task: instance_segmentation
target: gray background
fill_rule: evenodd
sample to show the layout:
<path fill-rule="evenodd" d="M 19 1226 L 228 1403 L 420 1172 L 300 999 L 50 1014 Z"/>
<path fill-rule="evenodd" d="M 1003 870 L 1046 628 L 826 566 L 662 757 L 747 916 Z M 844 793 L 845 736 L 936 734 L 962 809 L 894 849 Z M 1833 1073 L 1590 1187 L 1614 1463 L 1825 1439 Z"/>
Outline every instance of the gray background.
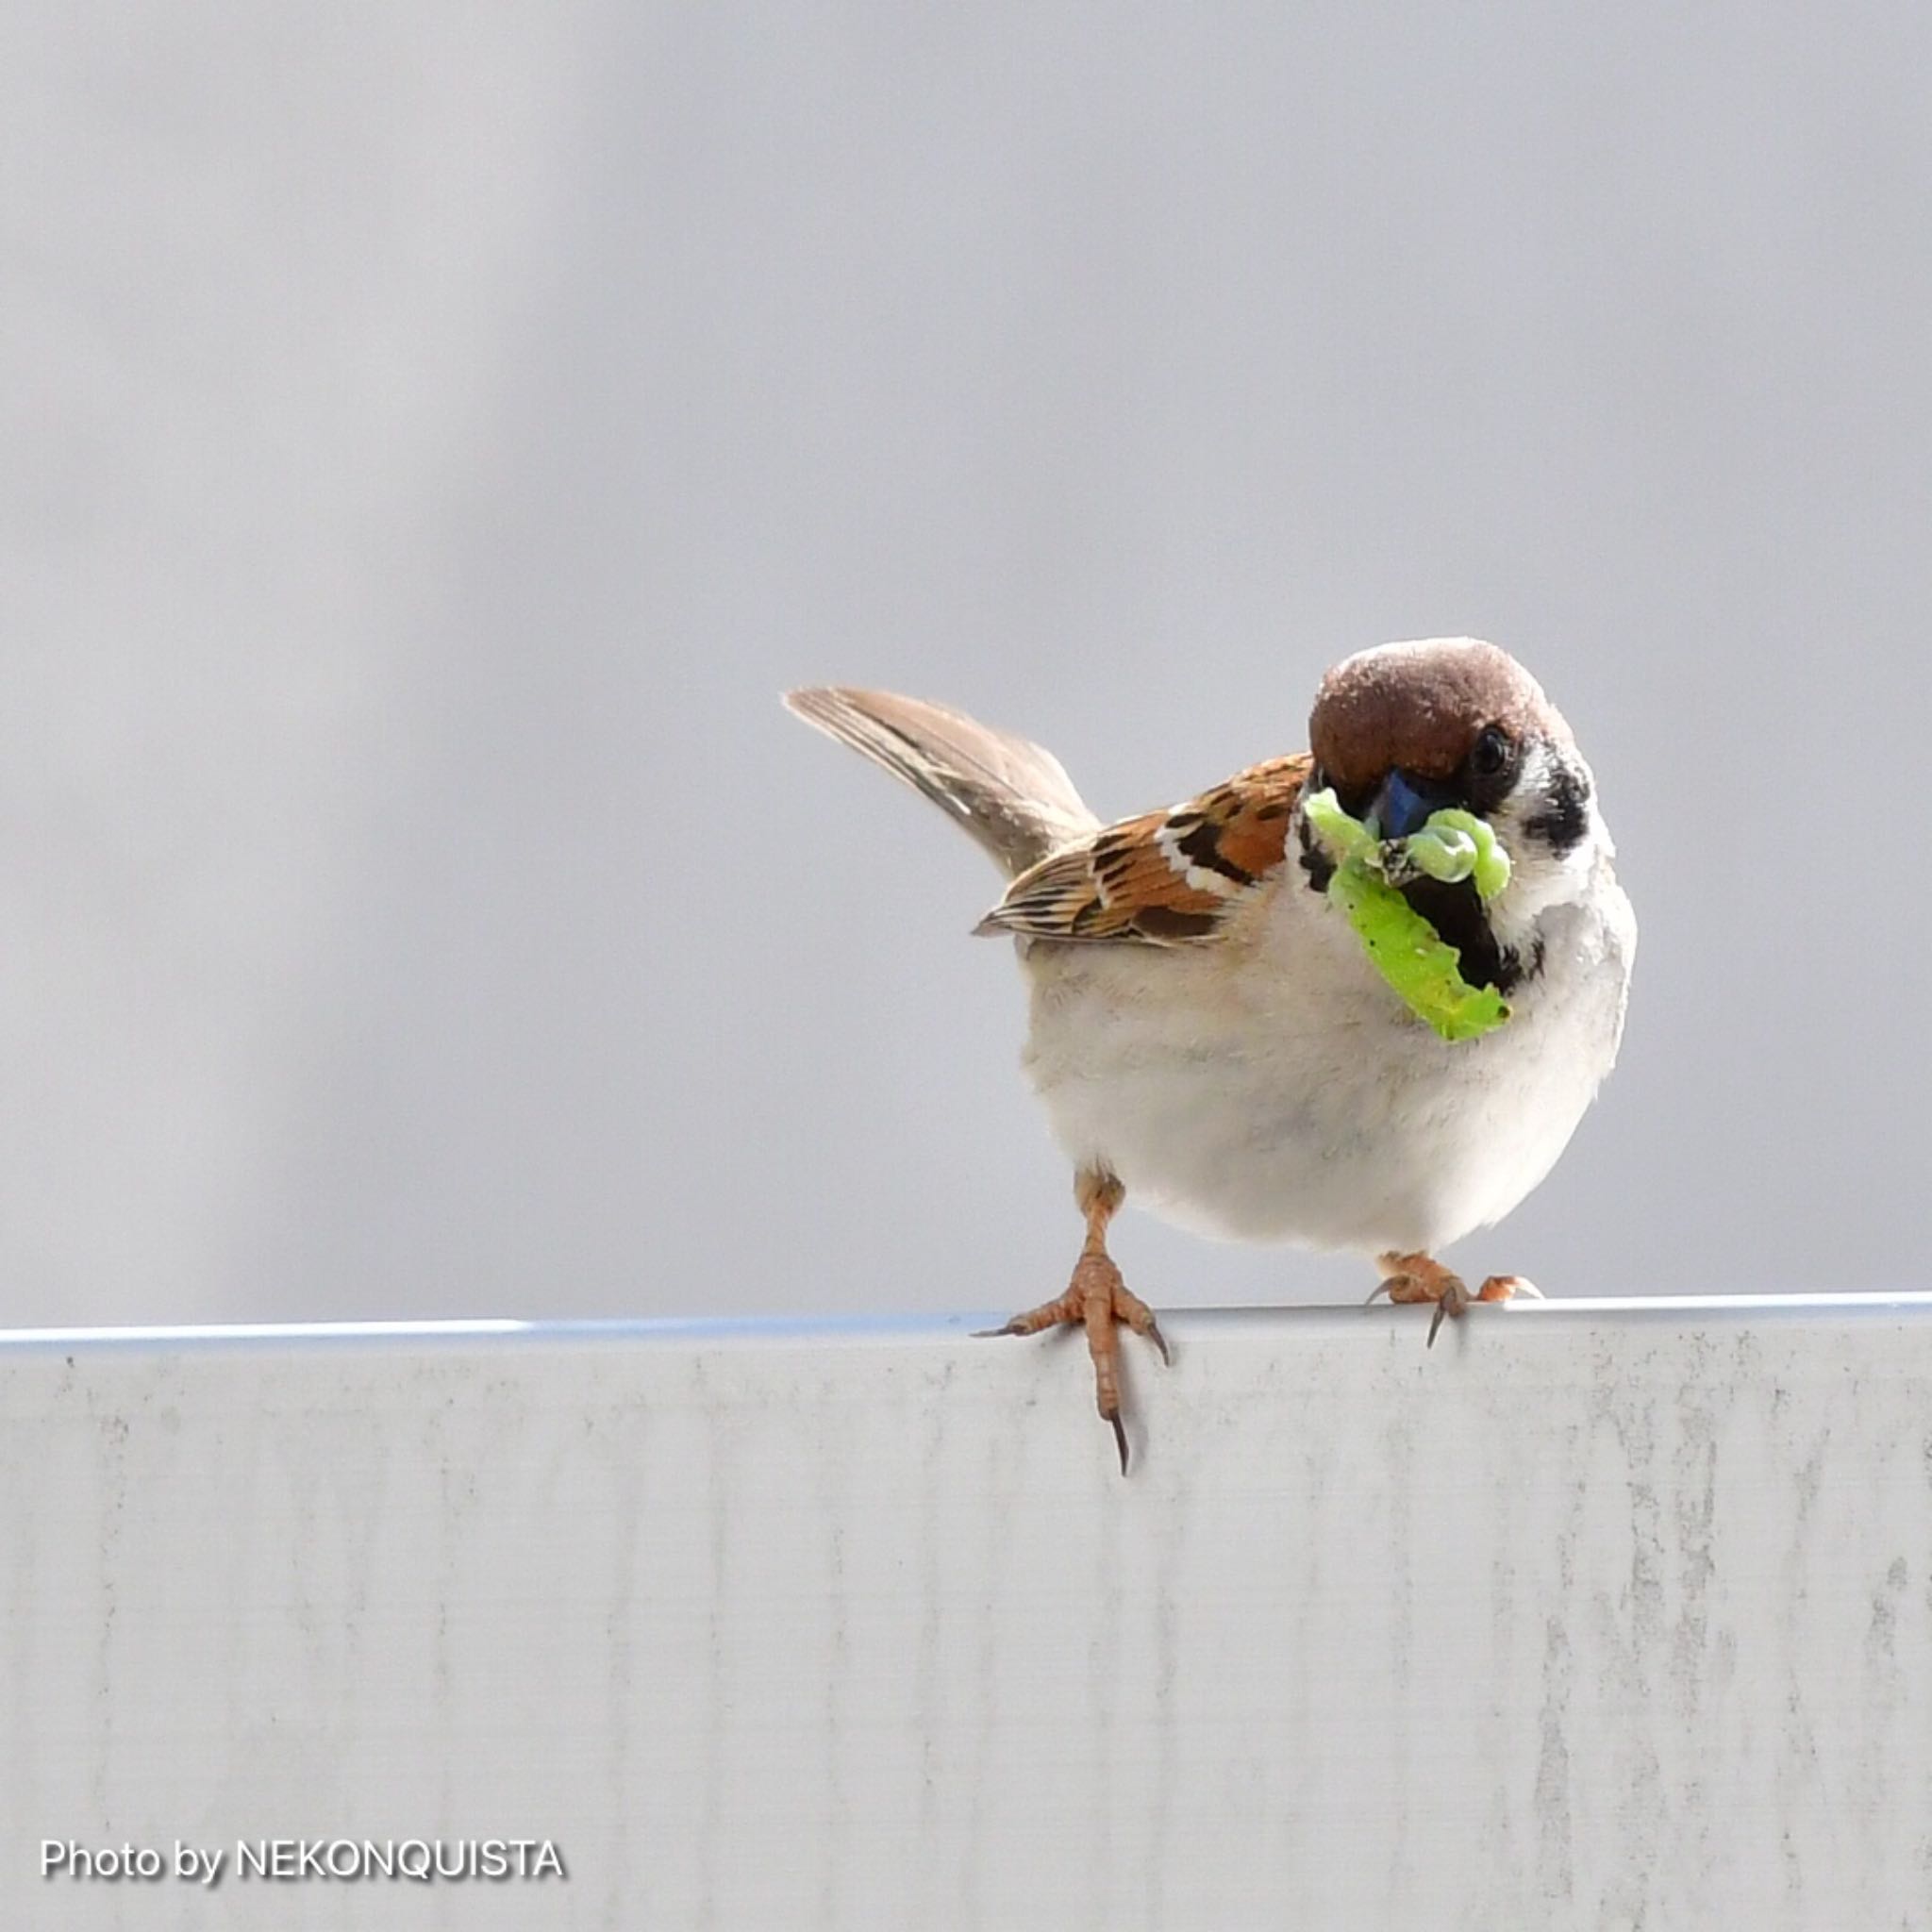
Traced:
<path fill-rule="evenodd" d="M 0 1321 L 1012 1307 L 1059 1288 L 1077 1236 L 1064 1173 L 1014 1066 L 1023 1004 L 1004 949 L 964 937 L 997 881 L 940 816 L 781 715 L 779 686 L 832 676 L 949 698 L 1051 743 L 1103 812 L 1160 804 L 1301 740 L 1312 683 L 1335 657 L 1390 637 L 1472 630 L 1517 649 L 1571 715 L 1596 767 L 1645 934 L 1625 1061 L 1550 1183 L 1459 1258 L 1577 1292 L 1922 1285 L 1928 922 L 1914 834 L 1926 810 L 1932 16 L 1923 8 L 999 7 L 184 5 L 10 8 L 0 78 L 0 561 L 8 638 L 0 750 Z M 1355 1297 L 1369 1280 L 1351 1261 L 1209 1245 L 1132 1217 L 1118 1251 L 1157 1303 Z"/>

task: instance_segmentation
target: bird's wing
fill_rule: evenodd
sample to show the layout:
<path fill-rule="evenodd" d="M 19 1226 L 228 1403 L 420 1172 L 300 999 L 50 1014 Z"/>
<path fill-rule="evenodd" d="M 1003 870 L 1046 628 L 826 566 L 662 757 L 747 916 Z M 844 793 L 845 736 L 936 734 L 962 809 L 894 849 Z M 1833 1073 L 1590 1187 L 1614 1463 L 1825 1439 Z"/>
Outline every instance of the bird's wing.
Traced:
<path fill-rule="evenodd" d="M 1285 859 L 1291 815 L 1312 760 L 1299 754 L 1251 767 L 1191 801 L 1107 826 L 1023 872 L 976 931 L 1065 941 L 1100 941 L 1174 945 L 1210 941 L 1226 930 L 1236 911 L 1260 891 Z"/>
<path fill-rule="evenodd" d="M 857 750 L 940 805 L 1013 876 L 1049 854 L 1091 838 L 1100 823 L 1080 798 L 1059 761 L 1043 748 L 942 706 L 883 691 L 830 687 L 798 690 L 786 694 L 785 705 L 803 720 Z"/>

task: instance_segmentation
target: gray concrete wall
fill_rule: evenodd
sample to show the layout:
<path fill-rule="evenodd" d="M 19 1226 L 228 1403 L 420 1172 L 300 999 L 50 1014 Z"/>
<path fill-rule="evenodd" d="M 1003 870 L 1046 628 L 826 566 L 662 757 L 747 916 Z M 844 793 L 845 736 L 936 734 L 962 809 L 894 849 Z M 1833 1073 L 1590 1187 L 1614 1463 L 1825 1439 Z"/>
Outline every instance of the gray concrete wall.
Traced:
<path fill-rule="evenodd" d="M 30 1926 L 1055 1927 L 1867 1927 L 1932 1926 L 1932 1491 L 1927 1485 L 1932 1296 L 1911 1302 L 1482 1307 L 1425 1353 L 1422 1310 L 1174 1316 L 1174 1369 L 1131 1360 L 1138 1468 L 1121 1480 L 1078 1347 L 972 1341 L 948 1324 L 0 1341 L 0 1914 Z M 237 1839 L 554 1839 L 569 1879 L 509 1885 L 234 1881 Z M 226 1847 L 230 1874 L 215 1891 L 40 1878 L 41 1840 L 171 1846 Z"/>

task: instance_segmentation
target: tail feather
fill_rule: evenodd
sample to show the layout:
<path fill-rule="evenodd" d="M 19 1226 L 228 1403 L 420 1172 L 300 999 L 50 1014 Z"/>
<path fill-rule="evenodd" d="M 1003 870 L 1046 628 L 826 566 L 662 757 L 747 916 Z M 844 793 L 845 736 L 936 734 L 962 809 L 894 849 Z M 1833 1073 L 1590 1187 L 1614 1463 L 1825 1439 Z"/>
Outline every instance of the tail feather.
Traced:
<path fill-rule="evenodd" d="M 814 688 L 790 691 L 783 701 L 796 715 L 885 768 L 944 808 L 1011 876 L 1091 833 L 1100 824 L 1081 799 L 1057 758 L 1042 748 L 941 706 L 887 692 L 840 688 Z"/>

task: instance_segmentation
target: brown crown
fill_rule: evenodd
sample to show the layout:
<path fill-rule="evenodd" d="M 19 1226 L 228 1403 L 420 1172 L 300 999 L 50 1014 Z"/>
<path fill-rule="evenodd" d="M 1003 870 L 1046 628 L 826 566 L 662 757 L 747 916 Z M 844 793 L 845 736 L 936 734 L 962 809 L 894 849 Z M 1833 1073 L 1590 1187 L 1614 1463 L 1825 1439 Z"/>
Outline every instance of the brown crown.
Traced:
<path fill-rule="evenodd" d="M 1538 736 L 1568 741 L 1568 728 L 1535 680 L 1502 648 L 1475 640 L 1433 640 L 1380 646 L 1350 657 L 1328 673 L 1318 691 L 1309 724 L 1310 746 L 1324 774 L 1345 794 L 1378 784 L 1392 768 L 1440 780 L 1459 771 L 1480 731 L 1493 723 L 1519 740 Z"/>

